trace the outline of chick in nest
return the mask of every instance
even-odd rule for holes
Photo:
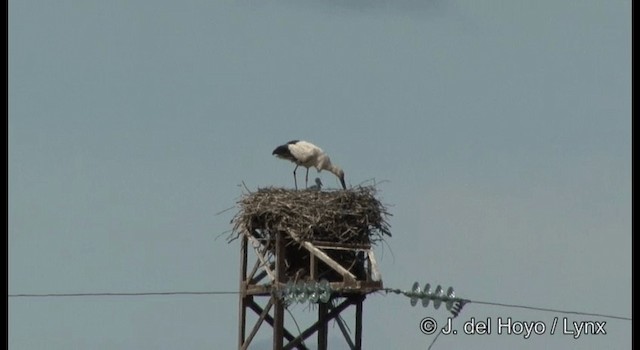
[[[323,185],[320,178],[316,178],[315,181],[316,184],[309,187],[308,186],[308,190],[315,191],[320,191]]]

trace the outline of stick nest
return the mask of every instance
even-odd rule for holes
[[[326,241],[342,243],[374,244],[383,239],[385,235],[391,236],[390,227],[386,220],[390,215],[386,208],[376,197],[376,188],[372,186],[359,186],[348,190],[321,191],[303,190],[299,191],[272,187],[259,189],[255,192],[244,194],[237,203],[240,209],[232,220],[233,225],[231,240],[236,239],[245,229],[260,239],[272,239],[274,232],[284,232],[306,241]]]

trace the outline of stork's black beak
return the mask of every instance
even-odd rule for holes
[[[345,191],[347,188],[345,184],[344,176],[343,174],[340,178],[340,181],[342,186]]]

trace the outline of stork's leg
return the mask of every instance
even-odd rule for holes
[[[306,168],[305,184],[305,188],[308,188],[308,176],[309,168]]]
[[[296,171],[298,167],[298,165],[296,165],[296,167],[295,167],[293,172],[294,178],[294,182],[295,188],[297,191],[297,184]]]

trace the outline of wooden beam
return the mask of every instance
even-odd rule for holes
[[[272,280],[273,282],[276,278],[274,273],[269,267],[270,265],[267,258],[263,256],[263,254],[260,250],[261,244],[252,236],[248,236],[248,238],[252,241],[252,245],[256,253],[256,255],[261,262],[262,263],[261,265],[267,273]]]
[[[266,285],[250,285],[248,286],[247,287],[247,295],[255,295],[266,296],[271,294],[271,292],[272,286]]]
[[[248,304],[248,307],[253,310],[256,314],[260,315],[261,314],[263,310],[259,305],[252,301],[252,302]],[[290,341],[294,339],[296,337],[285,328],[283,328],[283,332],[284,338]],[[272,328],[274,325],[274,319],[271,315],[267,314],[265,317],[265,322],[267,322]],[[306,350],[307,348],[301,345],[297,347],[300,349]]]
[[[375,257],[372,250],[368,250],[367,253],[368,258],[370,266],[370,270],[371,280],[374,281],[381,281],[381,277]]]
[[[310,266],[309,270],[310,272],[310,278],[313,282],[314,281],[317,279],[317,262],[315,256],[316,255],[310,254]]]
[[[246,279],[247,283],[251,283],[254,278],[255,274],[260,266],[260,260],[256,259],[255,263],[251,271],[246,277]]]
[[[314,246],[312,243],[303,240],[302,244],[307,250],[343,276],[346,280],[354,282],[356,279],[355,275],[354,275],[322,251]]]
[[[342,243],[326,241],[312,241],[315,247],[322,248],[342,250],[367,250],[371,249],[371,243]]]
[[[263,269],[252,279],[250,281],[251,284],[257,284],[268,275],[266,269]],[[273,262],[271,262],[269,268],[271,270],[275,269],[275,263]],[[272,282],[274,281],[269,281]]]
[[[318,303],[318,319],[319,325],[317,338],[318,342],[318,350],[328,350],[328,323],[327,321],[328,307],[327,303]]]
[[[245,235],[241,238],[240,255],[240,286],[239,305],[238,328],[239,326],[238,335],[238,349],[244,344],[245,337],[246,317],[246,309],[249,298],[246,293],[246,283],[245,283],[247,264],[247,239]]]
[[[355,334],[355,350],[362,350],[362,342],[363,310],[363,306],[364,296],[356,304],[356,318],[355,323],[356,321]]]
[[[249,283],[254,285],[257,284],[268,275],[266,271],[264,270],[261,271],[249,281]]]
[[[289,234],[295,241],[299,243],[304,247],[311,253],[317,256],[321,260],[343,276],[347,280],[351,281],[355,281],[356,277],[346,269],[334,260],[321,250],[315,247],[314,244],[308,241],[301,240],[295,232],[289,232]]]
[[[274,314],[273,337],[273,350],[282,350],[283,348],[284,309],[284,301],[276,295],[277,291],[273,289],[279,288],[280,283],[284,282],[285,261],[284,256],[285,252],[283,232],[276,232],[276,261],[275,282],[272,287],[276,287],[272,289],[272,299],[274,299]]]
[[[336,318],[336,323],[337,323],[343,335],[345,340],[349,346],[349,350],[350,348],[351,350],[355,349],[355,345],[354,344],[343,320],[339,317]]]
[[[381,290],[383,286],[381,282],[377,282],[355,281],[354,283],[344,282],[332,282],[329,284],[331,289],[335,291],[333,294],[341,297],[346,297],[356,295],[367,294]],[[267,296],[271,294],[271,290],[277,284],[265,285],[260,284],[256,285],[246,285],[246,294],[254,296]],[[279,288],[284,287],[284,283],[279,285]]]
[[[273,304],[273,298],[270,298],[267,304],[260,314],[259,313],[259,317],[249,335],[245,341],[242,345],[241,350],[247,350],[250,344],[254,337],[257,333],[264,320],[267,315]]]
[[[284,348],[284,350],[288,350],[292,349],[296,346],[299,346],[300,342],[306,339],[318,330],[320,326],[320,321],[316,321],[315,323],[304,331],[294,339],[287,344]],[[331,309],[331,310],[327,315],[324,323],[326,324],[336,317],[345,309],[352,304],[352,300],[347,299],[336,307]]]

